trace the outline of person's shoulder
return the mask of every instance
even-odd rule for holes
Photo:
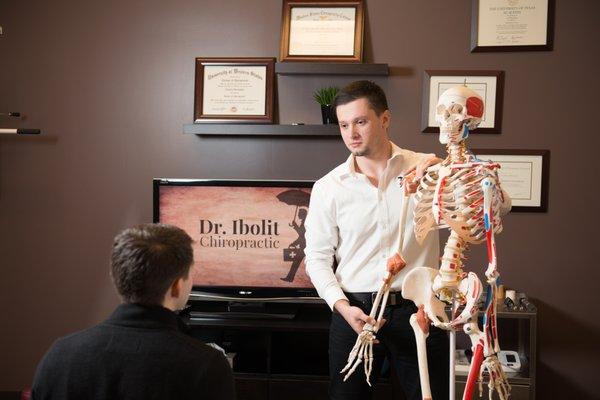
[[[393,156],[399,156],[399,160],[401,160],[402,167],[412,167],[422,161],[435,156],[435,154],[431,153],[427,153],[419,152],[412,150],[400,147],[392,143],[393,147]]]
[[[220,351],[208,345],[200,340],[186,334],[182,332],[175,332],[175,338],[182,348],[186,350],[190,355],[195,356],[200,356],[205,359],[211,359],[218,356],[225,357],[225,355]]]
[[[346,160],[345,162],[340,164],[326,174],[315,182],[315,186],[320,187],[326,186],[334,183],[340,180],[341,177],[348,173],[348,165]]]
[[[100,329],[98,324],[94,326],[83,330],[74,332],[56,339],[46,352],[46,357],[50,363],[56,357],[63,359],[74,355],[81,354],[80,349],[89,350],[93,343],[95,343]]]

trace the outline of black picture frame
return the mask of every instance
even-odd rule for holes
[[[502,166],[517,162],[528,163],[533,159],[537,159],[538,168],[532,165],[531,170],[532,175],[531,182],[539,182],[539,188],[529,189],[532,196],[540,194],[534,198],[525,199],[514,197],[511,212],[547,212],[548,208],[549,184],[550,162],[550,150],[524,149],[470,149],[477,157],[486,160],[486,155],[496,156],[492,161],[500,163],[501,167],[499,173],[502,187],[510,194],[510,187],[507,183],[502,184]],[[510,156],[513,160],[501,160],[502,156]],[[531,205],[532,201],[540,203],[536,205]],[[523,159],[518,162],[518,158]]]
[[[494,96],[494,100],[495,108],[493,112],[494,118],[494,123],[493,127],[479,127],[471,132],[473,134],[501,134],[503,103],[504,81],[504,71],[496,70],[425,70],[423,76],[423,94],[422,98],[421,131],[424,133],[434,133],[439,134],[439,127],[430,124],[430,116],[431,112],[430,105],[430,100],[432,95],[440,96],[439,89],[434,93],[431,93],[431,79],[437,77],[453,77],[452,82],[440,82],[440,85],[449,83],[456,84],[461,84],[465,82],[465,78],[481,77],[489,79],[495,77],[495,93],[489,94]],[[486,104],[486,110],[484,116],[488,114],[486,98],[483,99]],[[471,82],[467,81],[467,85]]]
[[[530,51],[553,51],[555,8],[555,0],[547,0],[547,10],[546,43],[542,44],[502,45],[493,46],[487,45],[478,45],[479,21],[479,16],[480,2],[485,0],[472,0],[471,21],[471,36],[470,51],[475,53],[480,52],[507,52]]]

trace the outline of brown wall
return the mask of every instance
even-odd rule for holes
[[[37,362],[55,338],[91,325],[104,318],[118,302],[108,276],[107,261],[112,236],[126,226],[151,220],[151,181],[152,177],[316,179],[343,160],[347,153],[340,139],[310,138],[205,138],[182,134],[182,125],[192,121],[195,56],[274,56],[278,55],[281,0],[237,1],[207,0],[141,1],[33,1],[1,0],[0,25],[5,29],[0,41],[0,112],[16,110],[29,116],[20,126],[43,128],[43,137],[0,137],[0,372],[0,390],[15,390],[29,385]],[[419,134],[422,75],[423,69],[500,69],[506,71],[503,128],[502,135],[472,136],[469,146],[480,148],[551,149],[550,209],[544,214],[512,214],[505,218],[505,233],[498,238],[500,268],[505,283],[529,294],[539,306],[539,399],[598,395],[595,376],[599,359],[590,355],[596,346],[600,331],[595,292],[598,288],[597,210],[593,209],[598,192],[594,145],[598,145],[595,122],[598,117],[598,52],[600,1],[590,0],[557,1],[555,47],[553,52],[470,54],[470,0],[438,1],[368,0],[366,43],[367,61],[388,63],[395,68],[392,77],[374,79],[387,90],[393,113],[392,139],[402,146],[425,151],[444,152],[434,136]],[[279,101],[281,123],[296,121],[318,123],[319,111],[310,94],[317,87],[348,82],[347,78],[318,76],[300,77],[280,76]],[[486,258],[481,247],[470,256],[470,268],[483,270]]]

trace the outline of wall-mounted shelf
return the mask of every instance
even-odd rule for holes
[[[275,73],[282,75],[368,75],[389,76],[389,68],[388,64],[350,63],[324,63],[302,62],[279,62],[275,64]]]
[[[216,124],[200,123],[198,124],[184,124],[184,134],[209,135],[236,135],[241,136],[246,135],[285,136],[339,136],[339,126],[334,124],[324,125],[291,125],[269,124]]]

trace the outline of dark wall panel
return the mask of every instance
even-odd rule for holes
[[[19,125],[43,129],[41,137],[0,137],[0,312],[3,322],[0,331],[0,390],[16,390],[29,385],[38,360],[57,337],[103,320],[118,301],[109,279],[107,261],[112,238],[121,228],[151,220],[151,181],[152,177],[316,179],[345,159],[347,153],[339,138],[204,138],[182,134],[182,125],[192,121],[194,56],[277,56],[281,9],[281,0],[229,1],[203,0],[86,2],[61,0],[51,2],[4,0],[0,2],[0,23],[5,33],[0,38],[0,112],[16,110],[28,115]],[[424,69],[500,69],[506,71],[503,128],[502,135],[471,136],[470,147],[548,149],[552,151],[549,209],[545,214],[511,214],[505,218],[505,231],[498,239],[499,262],[505,284],[527,292],[539,305],[539,398],[597,397],[594,373],[598,360],[590,356],[600,335],[595,293],[598,289],[597,200],[596,129],[600,84],[597,76],[600,2],[589,0],[557,1],[554,52],[470,54],[470,1],[367,1],[366,61],[390,63],[394,75],[374,79],[387,90],[393,115],[391,138],[401,146],[443,154],[435,136],[419,134],[422,75]],[[342,85],[352,78],[319,76],[299,77],[281,76],[278,81],[281,122],[318,123],[320,110],[310,97],[313,89],[330,84]],[[482,247],[473,250],[468,266],[482,272],[486,263]]]

